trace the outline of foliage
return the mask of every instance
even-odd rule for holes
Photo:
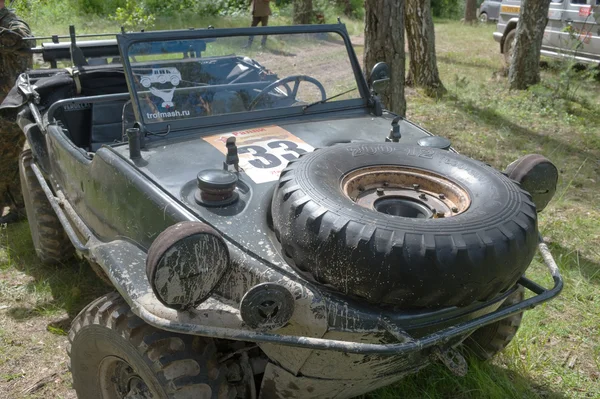
[[[465,8],[465,0],[431,0],[431,5],[433,16],[439,18],[453,19],[458,20],[464,16]]]
[[[127,30],[132,31],[130,30],[150,29],[154,26],[155,20],[155,16],[147,10],[142,2],[131,0],[126,0],[124,6],[116,9],[115,14],[109,16],[109,19],[117,22]]]
[[[87,14],[104,15],[109,15],[119,8],[127,7],[126,3],[138,3],[139,6],[142,2],[138,1],[114,0],[75,0],[77,7],[76,9],[81,13]]]

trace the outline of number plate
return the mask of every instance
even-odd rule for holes
[[[240,160],[240,166],[249,177],[257,184],[278,180],[280,174],[290,160],[296,159],[300,154],[314,151],[313,147],[279,126],[269,126],[210,136],[203,138],[225,155],[227,151],[225,144],[229,137],[236,137],[236,143]]]

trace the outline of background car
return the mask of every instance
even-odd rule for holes
[[[497,21],[499,17],[501,2],[501,0],[484,0],[480,6],[478,12],[478,18],[480,22],[485,23],[492,21]]]
[[[548,13],[548,22],[545,29],[542,44],[541,55],[557,58],[571,57],[578,62],[600,65],[600,33],[598,29],[600,17],[598,8],[591,6],[598,0],[552,0]],[[496,30],[493,35],[495,40],[500,44],[500,52],[505,55],[505,60],[509,63],[513,51],[517,25],[521,4],[519,0],[505,0],[501,2],[500,13]]]

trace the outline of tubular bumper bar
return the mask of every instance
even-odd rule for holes
[[[403,342],[388,344],[376,344],[345,341],[311,337],[286,335],[256,331],[181,322],[176,319],[169,319],[159,316],[152,310],[155,306],[146,306],[139,301],[128,291],[152,292],[146,279],[144,285],[132,286],[133,282],[126,288],[116,285],[130,304],[134,312],[147,323],[161,329],[179,333],[226,339],[275,344],[317,350],[328,350],[360,354],[398,355],[443,345],[452,339],[469,333],[481,327],[534,307],[551,299],[559,294],[563,287],[563,281],[556,264],[547,246],[542,240],[540,235],[538,249],[554,281],[553,288],[547,289],[524,277],[517,282],[537,295],[523,301],[470,320],[445,328],[418,339],[413,338],[405,332],[394,326],[389,326],[383,319],[381,325]],[[38,167],[32,163],[32,168],[60,221],[76,249],[87,256],[92,256],[99,246],[90,247],[90,243],[97,241],[60,192],[55,197]],[[83,236],[86,243],[82,242],[75,231],[73,225],[79,230],[79,235]]]
[[[170,320],[155,316],[152,312],[144,308],[138,309],[140,317],[153,326],[174,332],[207,336],[227,339],[276,344],[318,350],[330,350],[348,353],[390,355],[404,354],[444,344],[453,338],[469,333],[481,327],[505,318],[509,316],[532,308],[555,297],[563,290],[563,280],[556,264],[547,246],[540,238],[538,248],[555,284],[552,289],[547,289],[524,277],[517,282],[537,295],[521,302],[495,311],[480,317],[452,326],[418,339],[408,338],[405,342],[389,344],[372,344],[298,336],[292,336],[251,331],[242,331],[224,328],[190,324],[177,324]]]

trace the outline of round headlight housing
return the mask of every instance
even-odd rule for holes
[[[207,299],[229,269],[229,253],[226,243],[216,230],[202,222],[180,222],[164,230],[155,240],[149,250],[146,265],[147,276],[154,293],[161,303],[169,307],[181,310],[197,306]]]

